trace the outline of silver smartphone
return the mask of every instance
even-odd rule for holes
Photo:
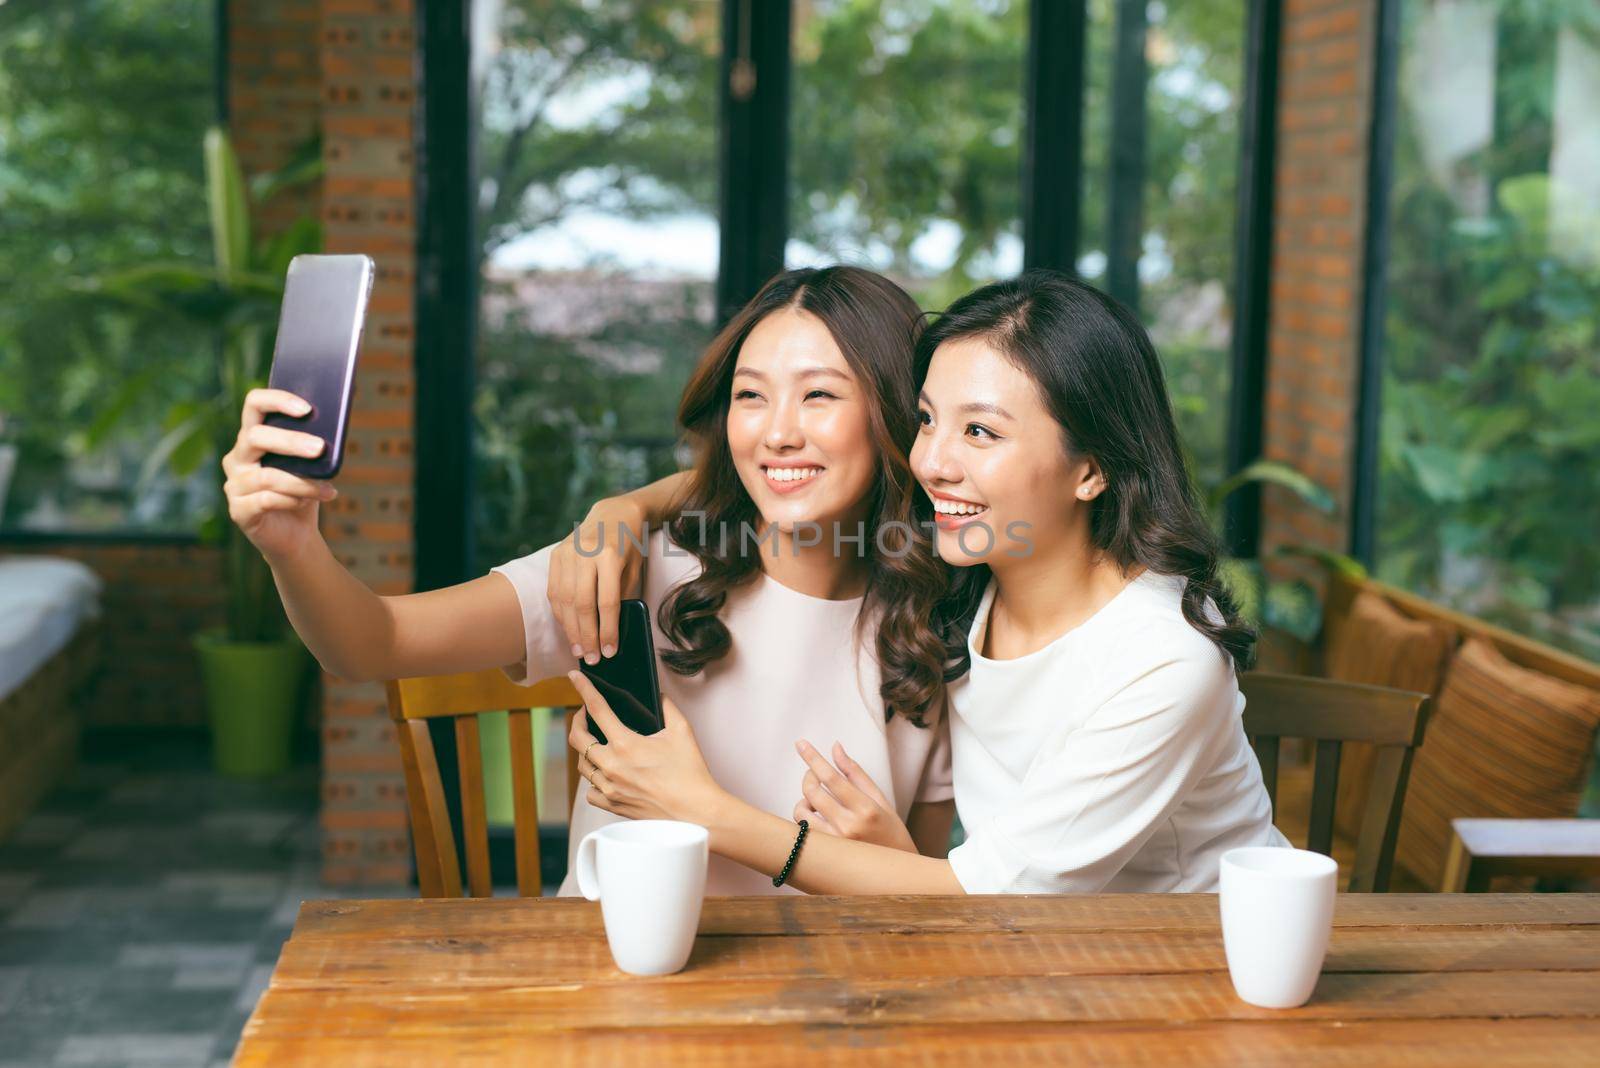
[[[312,458],[267,453],[260,462],[311,479],[329,479],[339,472],[342,461],[360,342],[375,271],[373,259],[365,255],[299,255],[289,263],[268,386],[295,394],[308,402],[312,409],[303,417],[271,412],[263,419],[266,424],[314,434],[327,443],[321,454]]]

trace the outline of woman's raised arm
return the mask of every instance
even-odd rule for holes
[[[338,496],[331,483],[307,479],[259,463],[268,452],[307,457],[318,455],[324,444],[317,436],[265,424],[264,417],[273,411],[299,415],[307,409],[303,399],[281,390],[255,389],[246,396],[237,440],[222,461],[230,517],[268,562],[290,623],[325,670],[341,678],[362,681],[474,670],[515,662],[523,657],[522,617],[513,588],[492,575],[442,590],[403,596],[378,596],[334,556],[318,527],[319,504]]]

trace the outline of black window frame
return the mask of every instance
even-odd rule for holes
[[[474,369],[470,341],[476,335],[476,279],[470,278],[473,241],[472,174],[471,0],[418,5],[417,68],[421,72],[416,183],[417,197],[415,560],[417,590],[470,579],[472,456],[470,409]],[[792,0],[723,0],[718,120],[719,262],[715,316],[719,325],[782,266],[788,221]],[[1025,268],[1047,267],[1075,273],[1080,244],[1088,0],[1030,0],[1023,92],[1025,117],[1020,182]],[[1231,471],[1246,465],[1260,454],[1266,373],[1277,83],[1281,0],[1250,0],[1242,28],[1246,38],[1235,228],[1236,280],[1227,454]],[[1235,552],[1253,553],[1259,539],[1259,501],[1248,489],[1229,505],[1229,545]],[[1122,215],[1138,222],[1144,183],[1142,152],[1124,163]],[[454,731],[433,732],[442,776],[455,777]],[[1122,111],[1144,106],[1143,61],[1135,78],[1122,77]],[[509,871],[510,834],[492,837],[495,870]],[[446,782],[453,823],[459,835],[459,797]],[[557,867],[564,853],[553,839],[542,851]]]

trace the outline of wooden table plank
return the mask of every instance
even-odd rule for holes
[[[775,896],[706,899],[699,930],[702,935],[730,934],[779,935],[892,933],[914,931],[961,931],[1212,930],[1218,925],[1217,897],[1211,894],[1058,896],[1008,895],[947,897],[833,897]],[[433,937],[496,936],[520,931],[550,937],[603,933],[598,906],[580,899],[538,899],[497,898],[304,902],[297,920],[294,937],[315,934],[354,938],[419,934]],[[1340,894],[1335,908],[1335,926],[1600,925],[1600,895],[1507,894],[1503,895]]]
[[[1404,1065],[1416,1068],[1543,1068],[1592,1062],[1596,1029],[1587,1022],[1558,1020],[1426,1021],[1339,1024],[1315,1021],[1286,1025],[1240,1022],[1174,1026],[1010,1026],[981,1029],[932,1025],[864,1030],[809,1026],[708,1030],[687,1029],[647,1033],[589,1030],[553,1032],[522,1048],[522,1060],[548,1068],[588,1068],[638,1065],[647,1068],[742,1068],[790,1065],[832,1068],[937,1068],[972,1065],[975,1046],[1007,1064],[1085,1064],[1099,1067],[1223,1065],[1235,1068],[1320,1068]],[[501,1041],[484,1036],[458,1036],[431,1061],[363,1039],[260,1039],[242,1046],[236,1067],[336,1064],[344,1068],[388,1068],[404,1064],[503,1065],[516,1062]]]
[[[1225,970],[1226,964],[1220,931],[1114,931],[951,934],[942,932],[876,936],[822,935],[804,937],[715,935],[699,937],[686,970],[659,982],[767,979],[824,975],[900,978],[956,973],[971,976],[1001,976],[1174,973]],[[603,936],[576,935],[553,939],[523,934],[473,939],[410,936],[359,941],[318,936],[297,936],[285,946],[273,981],[279,986],[296,988],[378,984],[444,985],[452,987],[637,981],[616,968]],[[1335,932],[1324,967],[1325,972],[1433,972],[1503,970],[1600,970],[1600,926],[1522,928],[1340,928]]]
[[[678,975],[643,980],[618,973],[608,956],[597,906],[579,900],[308,902],[235,1056],[238,1065],[497,1063],[524,1058],[544,1064],[761,1065],[964,1064],[996,1054],[1017,1063],[1317,1065],[1582,1063],[1600,1044],[1600,895],[1340,895],[1328,962],[1311,1003],[1293,1011],[1260,1010],[1238,1000],[1226,975],[1215,897],[1206,894],[1084,897],[708,899],[691,965]]]
[[[365,1033],[388,1040],[484,1032],[531,1037],[544,1031],[569,1029],[578,1019],[593,1027],[638,1028],[765,1026],[792,1023],[865,1026],[913,1025],[930,1021],[975,1023],[1152,1022],[1309,1018],[1346,1020],[1469,1017],[1588,1017],[1600,1020],[1600,977],[1591,972],[1352,973],[1323,975],[1309,1004],[1293,1010],[1263,1010],[1238,999],[1226,974],[1213,972],[1171,975],[1037,976],[930,976],[902,979],[835,977],[636,984],[627,989],[579,983],[464,989],[419,985],[378,988],[274,988],[258,1009],[263,1026],[302,1026],[327,1035]]]

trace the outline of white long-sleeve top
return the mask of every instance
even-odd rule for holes
[[[1230,660],[1181,616],[1182,580],[1145,571],[1088,620],[1037,651],[1004,661],[981,655],[997,585],[991,580],[969,631],[970,671],[950,690],[954,793],[966,840],[948,856],[957,878],[968,893],[1215,891],[1221,853],[1236,846],[1290,844],[1274,826],[1259,767],[1242,729],[1243,701]]]

